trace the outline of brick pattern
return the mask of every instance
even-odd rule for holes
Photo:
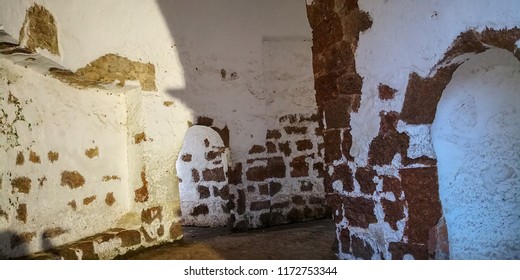
[[[323,144],[323,138],[320,133],[317,114],[310,115],[298,114],[289,114],[279,118],[277,126],[267,131],[265,144],[252,146],[244,167],[244,182],[239,188],[243,189],[245,197],[245,217],[236,217],[237,224],[241,221],[246,221],[247,226],[251,228],[263,227],[280,224],[323,218],[327,212],[324,199],[323,180],[323,152],[321,148]]]

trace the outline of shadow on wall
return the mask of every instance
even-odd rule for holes
[[[25,232],[19,233],[12,231],[7,230],[0,232],[0,260],[14,259],[19,258],[23,258],[31,253],[31,251],[28,245],[36,236],[36,232]],[[54,253],[55,245],[51,241],[48,236],[44,233],[41,237],[40,244],[40,248],[42,248],[42,251],[49,250],[50,253]]]
[[[193,111],[196,124],[211,127],[220,135],[225,147],[231,150],[229,165],[222,168],[220,160],[214,158],[206,170],[177,171],[192,176],[193,181],[207,181],[205,177],[216,179],[211,181],[222,187],[197,185],[192,198],[208,201],[208,196],[214,196],[216,200],[222,199],[230,202],[222,206],[226,215],[233,211],[237,212],[238,216],[231,215],[230,221],[217,223],[238,226],[239,222],[248,221],[255,226],[259,224],[270,225],[320,218],[325,216],[324,197],[323,186],[304,185],[304,181],[318,174],[322,174],[321,156],[309,155],[310,151],[318,151],[320,140],[303,142],[295,138],[294,134],[304,137],[315,134],[315,129],[307,123],[317,123],[316,112],[312,109],[289,120],[296,132],[291,136],[295,143],[284,143],[293,146],[293,153],[276,140],[266,142],[266,135],[285,111],[272,112],[269,108],[274,92],[267,92],[264,79],[263,42],[265,38],[297,41],[310,36],[304,2],[271,0],[265,1],[190,1],[182,0],[170,1],[158,0],[158,4],[176,44],[171,47],[177,51],[184,75],[185,85],[183,89],[171,89],[167,93]],[[180,190],[184,219],[188,215],[200,213],[211,216],[210,208],[220,209],[221,205],[195,204],[188,211],[182,204],[183,194]],[[229,188],[228,184],[221,184],[223,180],[234,186],[242,184],[242,174],[253,177],[255,171],[269,173],[257,176],[241,189]],[[284,187],[297,189],[296,193],[285,193]],[[301,5],[301,13],[294,13],[294,5]],[[299,186],[284,185],[290,180]],[[314,95],[312,91],[311,105],[315,106]],[[287,108],[285,114],[296,113]],[[248,217],[248,210],[256,212]],[[312,76],[309,59],[310,81]],[[306,193],[300,196],[300,189]],[[221,149],[218,145],[210,148]],[[253,160],[252,154],[258,155]],[[277,139],[284,136],[273,136]],[[311,53],[309,44],[309,58]]]
[[[24,256],[29,254],[29,249],[26,243],[23,241],[24,237],[12,231],[2,231],[0,234],[0,260],[5,260],[11,258],[9,256],[13,255],[10,250],[15,250],[17,256]]]

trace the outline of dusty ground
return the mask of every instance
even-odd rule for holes
[[[227,228],[206,228],[184,227],[184,241],[154,247],[128,253],[118,259],[176,260],[208,260],[219,259],[242,260],[310,259],[323,260],[336,259],[332,247],[335,236],[335,228],[333,220],[320,220],[255,230],[242,233],[231,233]]]

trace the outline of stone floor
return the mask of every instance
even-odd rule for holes
[[[207,228],[183,227],[184,239],[180,242],[152,247],[128,253],[117,259],[173,260],[275,260],[279,259],[286,260],[326,260],[337,259],[332,249],[335,236],[335,226],[332,220],[327,219],[254,230],[242,233],[231,233],[227,228]]]

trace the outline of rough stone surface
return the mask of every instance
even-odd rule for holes
[[[343,204],[345,211],[345,216],[350,226],[355,227],[368,228],[369,224],[378,222],[377,221],[374,211],[375,204],[374,201],[361,197],[343,197]]]
[[[399,171],[401,177],[403,190],[405,194],[408,205],[409,221],[408,226],[405,232],[409,238],[409,242],[413,244],[427,244],[429,239],[429,233],[431,228],[437,225],[442,215],[440,200],[439,201],[437,167],[426,167],[424,168],[417,168],[403,169]]]

